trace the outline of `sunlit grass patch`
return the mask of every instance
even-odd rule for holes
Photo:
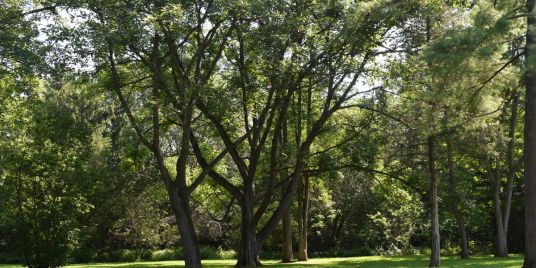
[[[308,267],[347,267],[370,268],[399,268],[422,267],[427,267],[429,257],[421,255],[417,256],[397,256],[393,257],[377,256],[352,257],[344,258],[317,258],[311,259],[307,262],[281,263],[277,260],[266,260],[262,263],[268,267],[289,267],[293,268]],[[486,255],[484,256],[474,256],[467,260],[462,260],[455,256],[442,257],[442,267],[474,267],[479,268],[483,267],[508,268],[521,267],[522,263],[522,255],[513,255],[507,258],[496,258]],[[160,261],[158,262],[142,262],[120,263],[106,263],[80,264],[68,265],[69,268],[85,268],[89,267],[104,268],[160,268],[183,267],[184,261]],[[202,264],[206,267],[221,268],[234,266],[236,260],[204,260]],[[21,267],[16,265],[5,265],[0,264],[0,268],[10,268]]]

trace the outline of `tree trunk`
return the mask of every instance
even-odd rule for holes
[[[342,229],[344,225],[346,218],[346,213],[343,211],[341,215],[340,219],[338,222],[338,226],[337,224],[334,237],[334,241],[339,241],[339,240],[341,237]]]
[[[184,198],[180,198],[178,193],[169,187],[168,194],[171,201],[172,199],[173,210],[178,226],[180,236],[180,240],[183,252],[185,264],[185,267],[198,268],[202,267],[200,254],[196,236],[189,206],[189,199],[186,195]]]
[[[283,247],[282,262],[287,263],[292,261],[293,257],[292,234],[292,207],[290,206],[286,211],[283,217],[282,222],[282,229],[283,237],[282,241]],[[285,120],[281,129],[281,142],[280,159],[284,159],[284,162],[282,166],[286,167],[290,164],[287,158],[282,155],[285,148],[288,148],[288,125],[285,117],[283,120]],[[285,167],[281,173],[281,179],[284,180],[289,176],[288,171]],[[285,190],[282,186],[282,190],[281,194],[284,195]],[[290,183],[287,183],[287,187],[290,187]]]
[[[509,220],[510,216],[512,196],[513,192],[513,187],[515,174],[517,167],[514,162],[515,140],[515,131],[518,113],[517,109],[519,102],[519,93],[515,92],[513,96],[511,112],[511,116],[509,126],[509,132],[508,155],[508,179],[506,189],[506,194],[504,203],[503,222],[503,228],[504,236],[507,237]]]
[[[458,232],[459,237],[460,235],[460,248],[461,250],[460,255],[462,259],[468,259],[469,257],[468,242],[464,222],[464,218],[462,213],[459,208],[457,192],[457,183],[454,171],[454,163],[452,150],[452,146],[450,142],[447,137],[447,156],[448,174],[450,198],[450,204],[451,210],[455,218],[457,226]]]
[[[329,242],[329,247],[333,249],[334,248],[336,247],[336,237],[337,229],[339,224],[340,214],[337,213],[333,219],[333,222],[331,228],[331,232]]]
[[[299,209],[298,222],[299,232],[298,255],[298,261],[308,261],[307,243],[308,229],[307,230],[308,222],[309,196],[309,184],[310,184],[308,176],[304,175],[303,177],[303,181],[300,185],[299,194]]]
[[[159,35],[155,33],[152,57],[153,71],[152,106],[152,126],[153,134],[151,143],[144,135],[144,133],[138,125],[126,100],[122,93],[120,76],[116,66],[112,41],[107,39],[109,51],[108,56],[112,77],[112,87],[116,94],[130,122],[135,130],[138,137],[145,146],[152,151],[163,182],[166,187],[168,194],[178,226],[186,268],[195,268],[202,267],[200,256],[189,204],[189,193],[187,192],[186,177],[186,169],[187,159],[189,155],[189,145],[190,125],[192,121],[193,103],[192,98],[185,108],[184,113],[182,132],[180,151],[176,166],[177,175],[175,181],[172,181],[170,174],[164,163],[164,157],[161,150],[160,141],[159,105],[158,98],[160,94],[161,82],[161,69],[159,53]]]
[[[525,107],[524,160],[525,172],[524,176],[525,186],[525,233],[524,268],[536,268],[536,78],[535,61],[536,57],[535,53],[536,21],[536,17],[533,12],[535,0],[527,0],[527,23],[526,48],[527,70],[525,76],[526,94]]]
[[[458,233],[460,237],[460,245],[461,249],[460,256],[463,259],[469,259],[468,241],[465,228],[463,215],[461,213],[458,209],[454,211],[454,215],[456,220],[458,231]]]
[[[289,208],[285,214],[282,221],[283,237],[283,254],[282,261],[285,262],[291,262],[293,258],[292,236],[291,215],[291,209]]]
[[[495,227],[496,231],[495,238],[495,245],[494,255],[497,257],[507,257],[506,236],[504,230],[502,212],[501,208],[500,189],[500,181],[501,175],[499,171],[499,162],[497,159],[496,167],[494,170],[491,160],[487,160],[487,167],[486,167],[489,179],[490,184],[492,189],[492,197],[493,211],[495,219]]]
[[[502,215],[500,203],[500,182],[499,178],[495,178],[494,185],[494,190],[493,201],[494,211],[496,226],[496,236],[495,253],[495,257],[508,257],[507,248],[507,244],[506,237],[504,231]]]
[[[429,173],[430,179],[430,188],[429,190],[431,206],[431,231],[432,237],[431,254],[430,258],[429,267],[440,267],[440,239],[439,224],[438,201],[438,191],[437,172],[435,166],[434,137],[433,135],[430,135],[427,142],[428,150]]]
[[[254,224],[254,186],[252,180],[246,180],[244,183],[244,197],[241,206],[241,225],[240,246],[238,254],[238,260],[236,266],[239,267],[253,267],[261,265],[259,257],[259,250],[257,246],[256,235],[256,228]]]

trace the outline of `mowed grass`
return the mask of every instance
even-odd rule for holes
[[[427,267],[428,261],[428,256],[401,256],[393,257],[371,256],[363,257],[335,258],[314,258],[306,262],[302,262],[288,263],[284,264],[274,260],[267,260],[262,262],[267,267],[289,267],[293,268],[308,267],[347,267],[370,268],[385,268],[389,267],[398,268],[421,267]],[[512,255],[511,257],[505,258],[495,258],[492,256],[474,256],[468,260],[462,260],[455,256],[442,258],[441,267],[485,267],[508,268],[521,267],[523,259],[521,255]],[[88,267],[109,268],[161,268],[184,267],[183,261],[162,261],[160,262],[144,262],[122,263],[104,263],[68,265],[69,268],[84,268]],[[220,268],[227,267],[231,267],[235,264],[236,260],[205,260],[202,264],[206,267]],[[0,264],[0,268],[13,268],[22,266]]]

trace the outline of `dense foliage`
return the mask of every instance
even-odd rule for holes
[[[311,256],[430,254],[430,267],[439,267],[441,253],[468,258],[470,254],[491,253],[498,257],[527,251],[525,266],[531,268],[531,229],[525,238],[524,221],[531,222],[530,199],[524,199],[525,171],[530,134],[527,98],[533,64],[528,56],[532,5],[519,1],[355,1],[333,0],[164,1],[0,0],[0,261],[25,263],[28,267],[56,267],[75,262],[185,259],[187,267],[200,267],[200,258],[238,258],[237,266],[258,266],[262,257],[305,260]]]

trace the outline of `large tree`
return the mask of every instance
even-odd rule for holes
[[[208,172],[214,178],[238,200],[242,212],[241,233],[238,266],[255,266],[261,264],[258,255],[264,243],[288,210],[295,191],[303,176],[312,144],[332,116],[359,93],[358,82],[365,74],[369,63],[377,54],[375,49],[384,42],[387,33],[405,13],[399,10],[406,6],[385,2],[380,2],[369,5],[362,3],[351,4],[335,1],[328,4],[309,2],[252,2],[244,5],[244,18],[236,22],[238,30],[230,51],[225,53],[229,65],[229,75],[236,78],[227,85],[223,85],[221,93],[228,92],[224,98],[208,96],[197,100],[197,106],[213,127],[229,154],[242,182],[238,185],[213,169]],[[278,161],[277,148],[282,145],[278,134],[290,112],[292,100],[301,100],[303,91],[319,101],[313,109],[310,129],[298,129],[293,140],[296,149],[292,153],[287,169],[288,177],[279,183],[276,169]],[[201,165],[208,169],[201,150],[196,150],[198,137],[192,136],[192,144]],[[274,200],[275,189],[288,181],[288,186],[278,202]],[[261,162],[263,159],[271,163],[263,173]],[[232,113],[241,113],[240,117],[230,120]],[[237,145],[245,135],[247,142]],[[301,113],[296,120],[303,120]],[[392,8],[386,9],[389,4]]]

